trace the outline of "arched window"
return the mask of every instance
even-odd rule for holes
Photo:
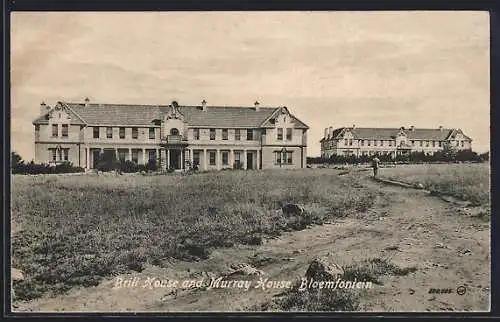
[[[179,130],[176,128],[172,128],[170,132],[171,135],[179,135]]]

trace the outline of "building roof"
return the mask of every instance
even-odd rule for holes
[[[334,130],[331,138],[337,139],[341,137],[346,130],[350,130],[354,137],[358,139],[364,139],[387,140],[394,139],[401,130],[400,128],[360,128],[356,127],[354,128],[343,127]],[[453,136],[459,130],[453,129],[424,129],[414,128],[413,130],[409,128],[405,128],[403,131],[409,140],[415,139],[416,140],[426,140],[441,141]],[[471,138],[462,133],[466,139],[471,140]]]
[[[94,125],[105,125],[152,126],[154,120],[162,120],[165,114],[171,109],[171,105],[139,105],[117,104],[99,104],[91,103],[86,106],[82,103],[73,103],[59,102],[72,115],[72,120],[81,119],[85,124]],[[232,128],[236,127],[247,128],[253,128],[260,127],[275,111],[280,109],[280,107],[259,107],[258,111],[253,107],[207,106],[205,111],[199,106],[178,106],[179,112],[184,116],[184,120],[192,127],[203,127]],[[33,123],[36,124],[44,124],[48,122],[48,116],[44,115],[37,118]],[[295,123],[298,128],[309,128],[304,123],[294,117]]]

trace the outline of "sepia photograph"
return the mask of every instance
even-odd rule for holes
[[[10,306],[13,313],[140,312],[490,312],[491,299],[490,92],[490,19],[488,11],[273,11],[27,12],[11,12],[10,21],[11,137]]]

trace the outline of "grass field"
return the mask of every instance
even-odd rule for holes
[[[247,244],[260,244],[265,236],[276,236],[285,231],[302,229],[313,223],[320,224],[332,217],[339,217],[367,210],[373,202],[374,191],[367,190],[352,176],[337,176],[337,171],[329,169],[306,169],[295,171],[228,171],[190,175],[142,176],[13,176],[12,181],[12,244],[13,266],[25,272],[26,280],[14,284],[17,299],[33,299],[45,294],[58,294],[76,286],[96,286],[102,278],[132,270],[140,271],[145,262],[160,266],[163,259],[171,257],[188,260],[208,257],[211,248],[230,246],[236,243]],[[278,209],[289,202],[305,205],[306,216],[286,218]]]
[[[422,183],[427,189],[469,201],[477,205],[485,205],[489,204],[490,198],[490,172],[488,163],[483,163],[479,164],[446,164],[424,165],[401,166],[394,168],[384,168],[379,171],[380,176],[410,183]]]

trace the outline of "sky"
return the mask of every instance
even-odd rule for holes
[[[290,112],[308,125],[308,156],[318,156],[325,126],[385,127],[458,128],[473,139],[473,151],[488,152],[490,144],[489,13],[480,11],[318,12],[275,12],[14,12],[11,17],[11,147],[26,160],[34,159],[34,127],[31,122],[39,115],[39,105],[43,101],[52,106],[58,101],[82,102],[86,96],[94,103],[167,104],[175,100],[182,105],[199,105],[204,98],[211,106],[252,106],[257,99],[263,106],[287,106]]]

